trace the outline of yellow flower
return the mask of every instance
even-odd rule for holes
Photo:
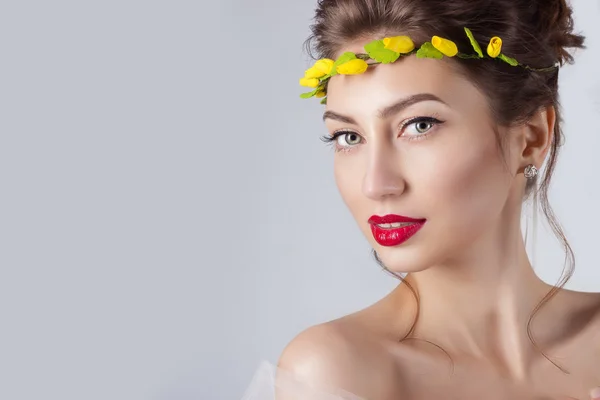
[[[301,78],[299,82],[301,86],[309,87],[312,88],[316,88],[319,84],[320,83],[319,79],[315,78]]]
[[[326,59],[321,59],[316,62],[314,66],[316,69],[324,73],[325,75],[330,74],[334,64],[334,60],[328,59],[324,58]]]
[[[364,60],[360,59],[353,59],[346,62],[336,67],[336,71],[340,74],[347,75],[355,75],[364,73],[368,69],[368,64]]]
[[[320,98],[324,97],[326,96],[326,92],[321,90],[322,91],[320,91],[315,94],[315,97]]]
[[[334,61],[330,59],[320,59],[310,68],[305,72],[305,78],[320,78],[330,73],[334,65]]]
[[[487,52],[490,57],[495,58],[499,56],[501,52],[502,44],[502,40],[500,37],[494,36],[496,37],[491,38],[490,42],[487,48]]]
[[[458,53],[458,49],[455,43],[447,39],[442,38],[438,36],[433,36],[431,42],[432,45],[438,50],[445,55],[449,57],[453,57]]]
[[[413,41],[407,36],[397,36],[393,37],[389,37],[383,39],[384,46],[385,48],[402,54],[411,52],[415,48]]]

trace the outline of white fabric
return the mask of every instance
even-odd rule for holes
[[[291,374],[290,372],[276,366],[267,361],[262,361],[257,369],[251,382],[241,400],[276,400],[275,396],[277,393],[277,399],[290,400],[366,400],[362,398],[339,388],[332,388],[316,387],[300,381]]]

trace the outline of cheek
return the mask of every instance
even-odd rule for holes
[[[334,175],[336,184],[339,192],[344,202],[351,212],[355,217],[360,207],[359,208],[360,201],[364,201],[361,189],[361,179],[362,175],[357,162],[347,162],[347,160],[336,157],[334,164]]]
[[[511,180],[496,146],[495,138],[491,132],[491,139],[474,142],[472,138],[455,136],[449,141],[434,147],[410,148],[405,154],[399,154],[398,179],[404,179],[406,192],[398,194],[397,203],[399,213],[405,212],[431,219],[438,227],[462,226],[471,228],[485,224],[501,211],[510,190]],[[337,187],[346,206],[357,220],[366,220],[376,209],[374,201],[366,197],[362,190],[366,161],[359,155],[337,155],[334,164],[334,174]]]
[[[438,217],[450,223],[455,223],[459,220],[461,225],[481,224],[499,213],[507,198],[511,183],[510,176],[497,149],[495,141],[483,144],[467,146],[461,146],[454,152],[445,152],[432,159],[427,167],[422,168],[423,173],[421,177],[421,185],[417,186],[422,190],[419,196],[427,203],[427,211],[432,218]]]

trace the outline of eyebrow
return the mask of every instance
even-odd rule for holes
[[[436,101],[448,106],[448,104],[434,94],[428,93],[420,93],[403,98],[389,106],[386,107],[378,112],[378,116],[381,120],[387,118],[414,104],[425,101]],[[342,115],[333,111],[326,111],[323,115],[323,122],[327,119],[331,119],[346,123],[357,125],[356,121],[351,117]]]

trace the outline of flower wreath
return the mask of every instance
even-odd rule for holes
[[[362,53],[344,52],[335,61],[327,58],[317,60],[313,66],[305,71],[304,77],[300,79],[300,86],[314,88],[311,92],[300,94],[301,98],[305,99],[313,97],[322,98],[321,104],[326,104],[327,84],[330,78],[336,75],[356,75],[364,73],[370,65],[394,63],[402,56],[406,56],[415,53],[418,58],[428,58],[441,59],[445,56],[450,57],[458,57],[464,59],[481,59],[485,56],[469,28],[463,27],[476,54],[467,54],[459,52],[457,46],[453,41],[437,36],[433,36],[431,41],[423,43],[418,50],[409,36],[403,36],[387,37],[381,40],[375,40],[365,45],[366,54]],[[551,71],[558,68],[558,64],[543,68],[535,68],[521,64],[513,58],[507,56],[501,52],[502,46],[502,39],[496,36],[491,39],[487,47],[487,57],[501,60],[512,66],[519,66],[534,71]],[[367,63],[371,59],[376,62]]]

